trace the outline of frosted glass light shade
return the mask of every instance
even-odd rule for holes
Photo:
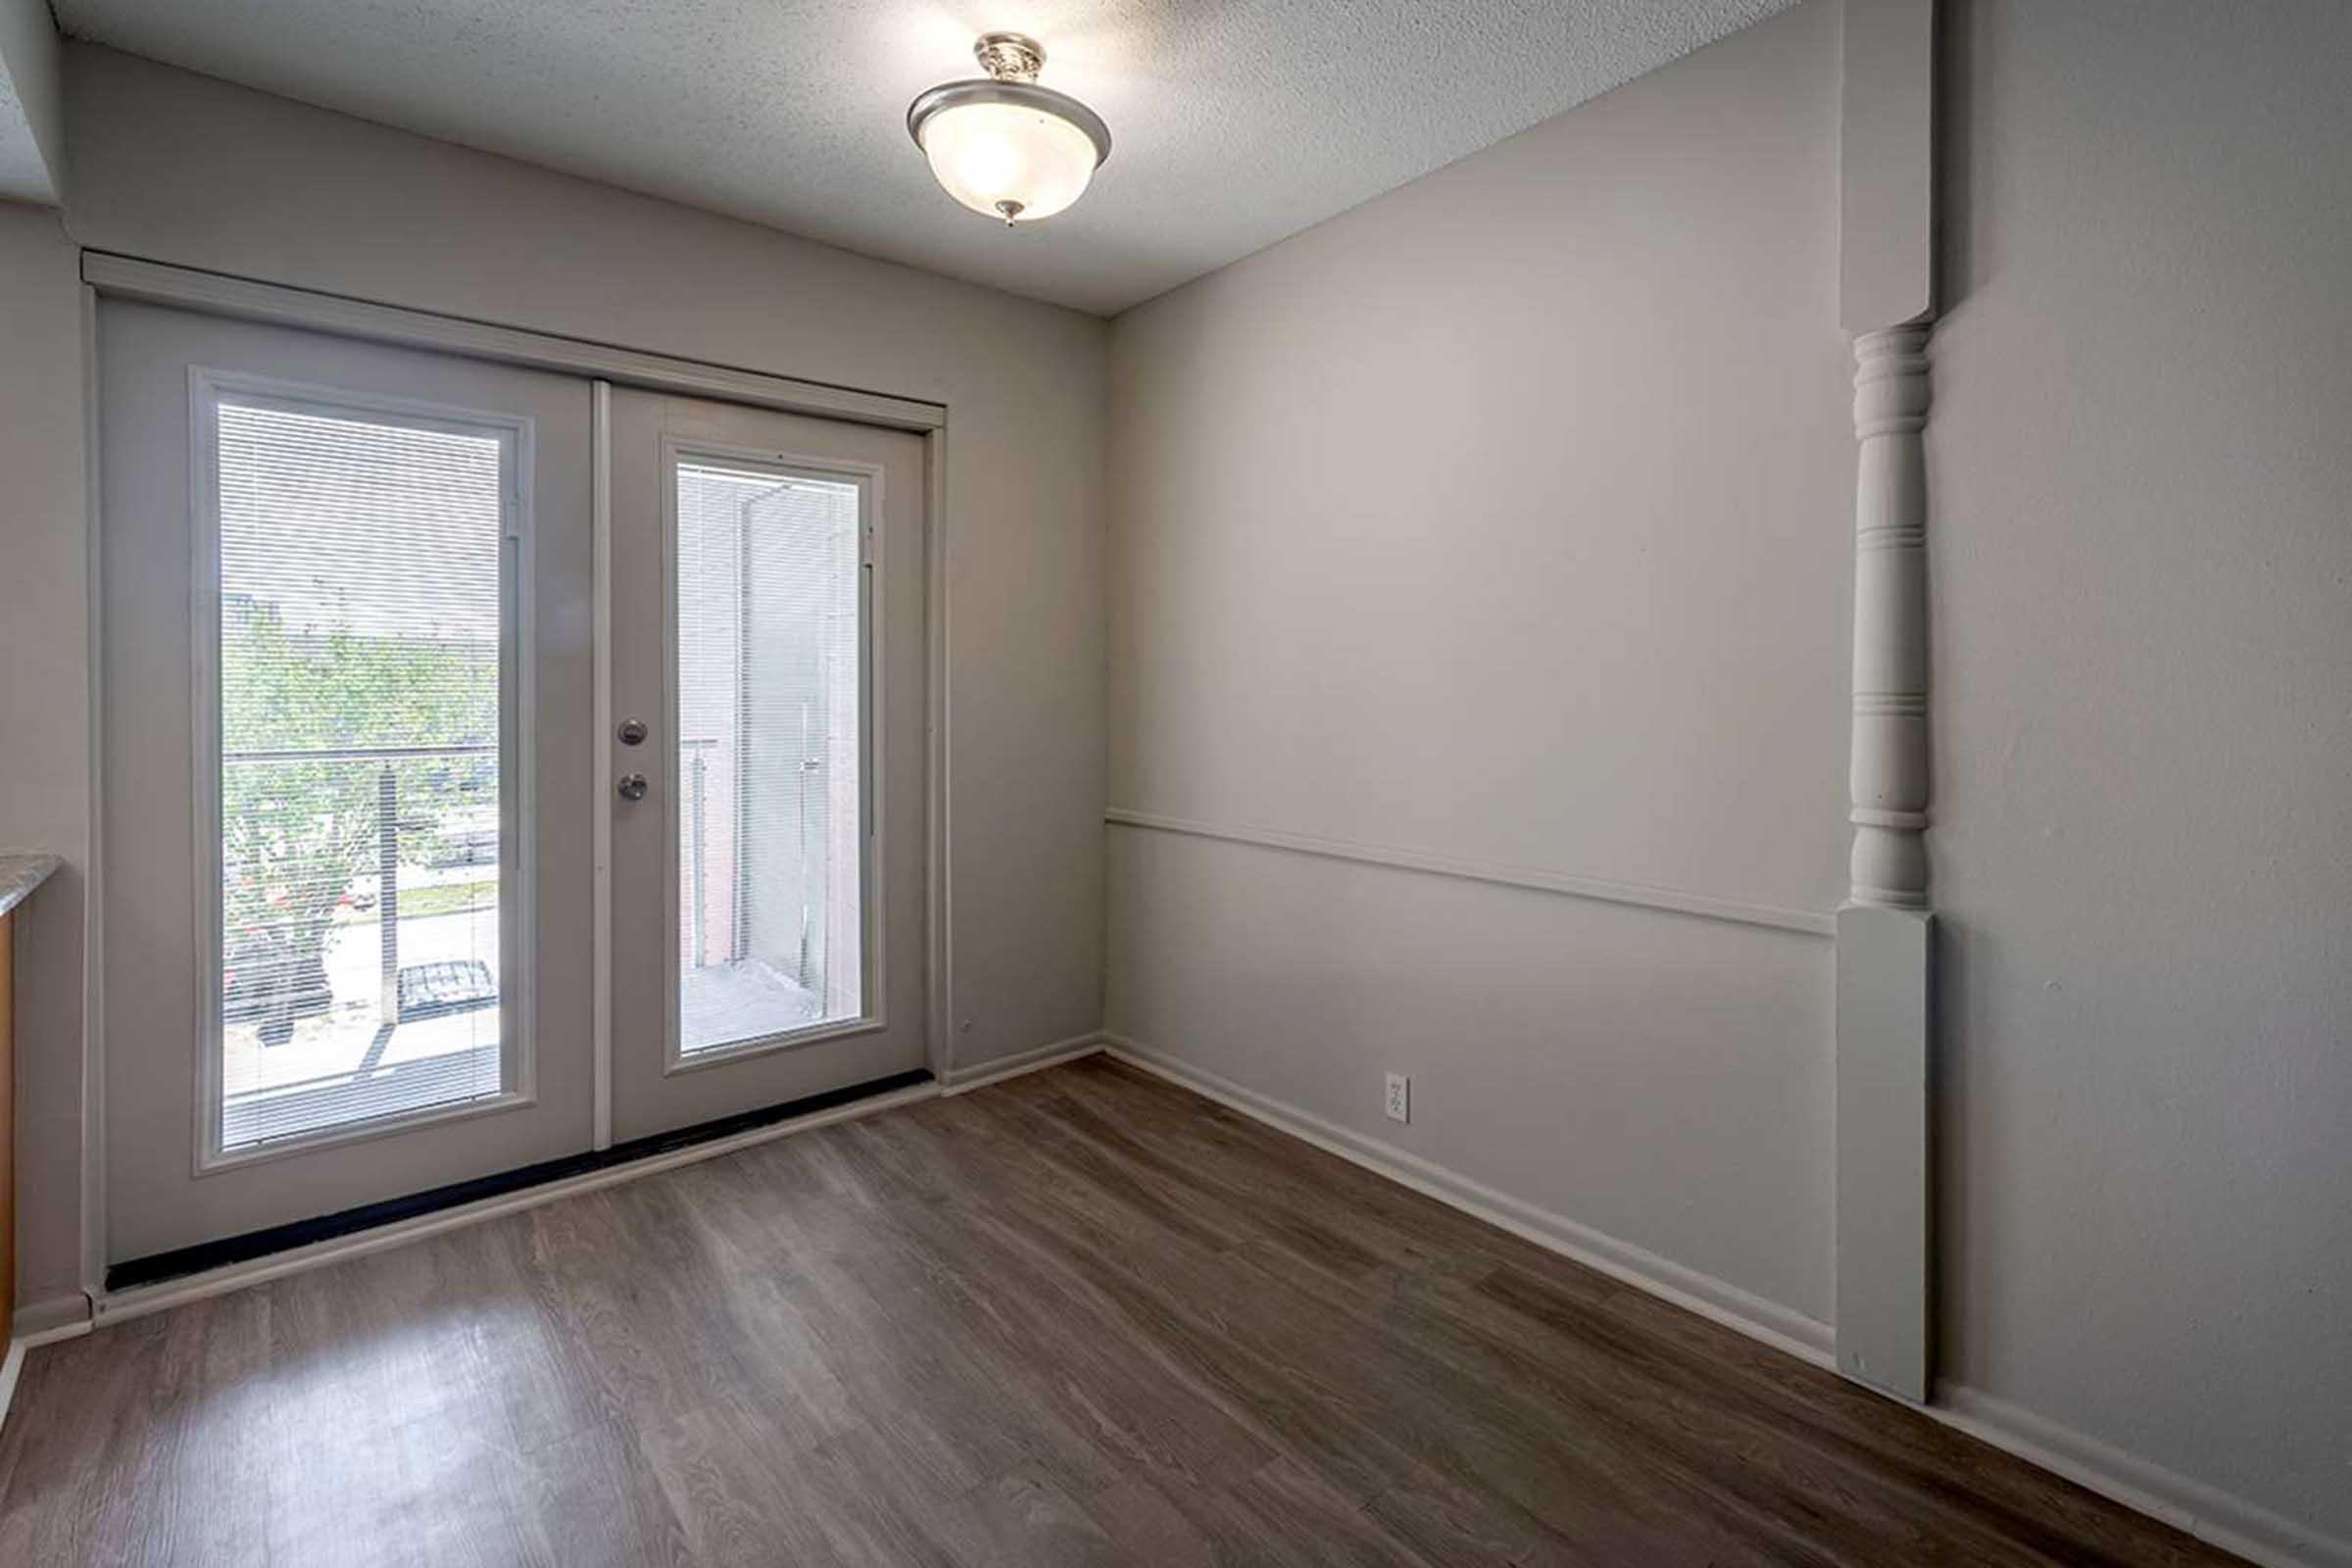
[[[1037,221],[1067,209],[1086,191],[1094,172],[1109,155],[1111,136],[1102,118],[1077,98],[1035,83],[1045,59],[1042,46],[1024,34],[999,31],[981,35],[973,51],[989,77],[942,83],[918,95],[908,109],[906,123],[940,184],[961,205],[1009,224]]]
[[[984,101],[956,104],[937,110],[924,121],[916,134],[936,178],[952,197],[974,211],[1011,222],[1031,222],[1066,210],[1084,193],[1101,157],[1095,142],[1078,124],[1048,108],[1023,103]]]

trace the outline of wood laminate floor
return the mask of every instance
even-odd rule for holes
[[[1837,1379],[1105,1058],[1094,1058],[953,1099],[899,1108],[33,1350],[0,1442],[0,1564],[1057,1564],[2082,1565],[2150,1568],[2232,1559]]]

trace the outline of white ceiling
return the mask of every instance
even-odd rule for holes
[[[53,0],[67,33],[387,123],[722,212],[870,254],[1105,315],[1142,301],[1537,122],[1790,4],[1789,0]],[[936,186],[903,126],[907,101],[935,81],[976,74],[969,44],[992,26],[1029,31],[1047,46],[1046,83],[1089,101],[1110,123],[1115,151],[1079,206],[1036,226],[1007,230],[958,207]]]

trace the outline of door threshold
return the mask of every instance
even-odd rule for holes
[[[131,1259],[108,1267],[104,1291],[91,1298],[94,1322],[123,1319],[388,1248],[455,1228],[723,1154],[802,1131],[938,1097],[941,1089],[928,1069],[915,1069],[582,1153],[480,1177],[321,1216]]]

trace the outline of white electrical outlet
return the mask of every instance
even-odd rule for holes
[[[1400,1123],[1410,1122],[1410,1079],[1406,1074],[1389,1073],[1386,1077],[1386,1101],[1385,1111],[1388,1118]]]

